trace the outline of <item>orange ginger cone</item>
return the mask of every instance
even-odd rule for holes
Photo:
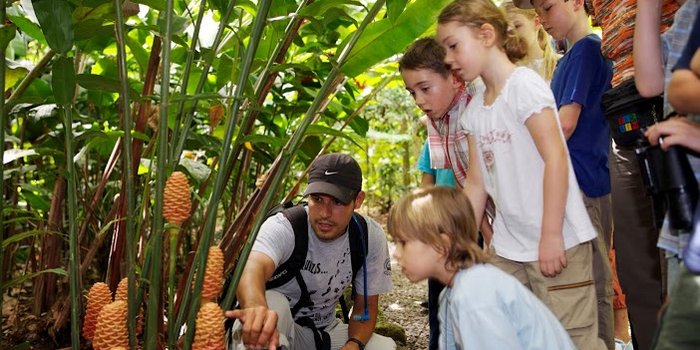
[[[93,339],[98,318],[100,312],[104,306],[112,302],[112,294],[107,284],[100,282],[96,282],[91,288],[88,294],[86,311],[84,320],[83,331],[83,337],[89,340],[93,340]]]
[[[120,347],[128,348],[128,344],[127,313],[127,303],[123,301],[116,301],[105,306],[100,313],[93,341],[93,346],[94,350],[110,350],[115,347]]]
[[[224,350],[224,323],[225,319],[223,310],[222,310],[217,303],[209,302],[204,304],[203,304],[198,312],[195,327],[195,337],[192,346],[193,350]]]
[[[126,277],[119,282],[115,295],[115,301],[123,301],[128,303],[128,278]],[[139,307],[139,313],[137,317],[137,325],[136,333],[141,335],[143,328],[143,324],[144,320],[143,313],[143,309]]]
[[[114,301],[123,301],[128,302],[128,278],[125,277],[119,282],[115,295]]]
[[[179,226],[190,216],[191,205],[190,192],[190,187],[186,176],[183,172],[176,171],[171,174],[167,181],[164,189],[163,212],[163,217],[171,224]]]
[[[203,303],[207,301],[215,301],[221,290],[223,285],[224,261],[223,253],[220,248],[216,246],[210,247],[204,275],[203,285],[201,294]]]

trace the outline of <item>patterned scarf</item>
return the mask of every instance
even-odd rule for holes
[[[464,109],[472,98],[473,94],[462,86],[458,91],[449,108],[447,113],[442,117],[435,120],[429,118],[430,123],[427,123],[431,168],[436,169],[451,169],[453,170],[457,185],[461,188],[463,186],[466,176],[468,160],[468,151],[467,136],[462,127],[459,119]]]

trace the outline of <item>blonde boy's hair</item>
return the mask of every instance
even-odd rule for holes
[[[446,258],[446,268],[453,270],[465,268],[478,263],[486,262],[485,252],[478,246],[478,232],[473,210],[468,197],[460,190],[453,188],[441,186],[431,186],[418,189],[402,197],[390,210],[388,221],[388,231],[395,240],[416,240],[432,246],[438,251],[445,252]],[[449,243],[442,238],[441,233],[449,236]]]
[[[438,23],[443,24],[451,22],[457,22],[465,26],[478,29],[485,24],[489,24],[494,27],[498,42],[500,48],[504,50],[511,62],[516,62],[524,57],[527,52],[526,42],[512,30],[508,30],[508,24],[504,12],[500,9],[490,0],[456,0],[444,7],[438,17]]]
[[[537,40],[540,47],[543,51],[543,62],[538,73],[547,81],[551,81],[558,59],[558,57],[552,46],[550,36],[541,24],[537,32]],[[533,9],[522,9],[517,7],[511,2],[504,2],[501,7],[507,12],[505,13],[519,14],[532,21],[538,16]],[[524,65],[529,64],[532,60],[526,57],[520,62]]]

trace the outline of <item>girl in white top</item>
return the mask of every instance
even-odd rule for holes
[[[477,221],[481,220],[487,196],[491,196],[495,202],[496,214],[490,246],[495,253],[490,262],[513,275],[531,289],[558,317],[579,349],[602,349],[603,344],[597,337],[598,330],[595,292],[592,274],[592,251],[590,242],[597,234],[588,217],[573,170],[559,122],[554,98],[550,89],[543,79],[529,68],[517,67],[512,63],[523,57],[526,49],[523,40],[509,30],[505,16],[490,0],[457,0],[443,9],[438,19],[438,40],[446,49],[446,63],[466,82],[481,76],[486,88],[484,92],[475,95],[465,111],[464,128],[468,133],[469,161],[465,190],[473,206]]]

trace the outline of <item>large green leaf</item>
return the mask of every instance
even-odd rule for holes
[[[307,130],[305,135],[328,136],[333,136],[349,140],[350,141],[359,147],[362,148],[360,144],[348,134],[338,130],[329,127],[318,125],[310,125]]]
[[[26,17],[18,16],[12,16],[8,15],[8,19],[14,23],[20,30],[20,31],[43,44],[46,44],[46,39],[39,26]]]
[[[72,59],[61,55],[54,63],[52,73],[52,88],[54,95],[57,104],[64,106],[69,106],[72,102],[75,90],[75,73]]]
[[[50,204],[47,196],[38,193],[37,187],[26,184],[23,184],[20,192],[21,198],[25,200],[29,204],[33,210],[40,210],[46,213],[50,210]]]
[[[115,13],[113,1],[100,4],[87,4],[91,6],[77,7],[72,14],[76,21],[89,20],[100,19],[98,20],[110,19],[114,19]]]
[[[141,70],[145,74],[148,65],[149,53],[143,48],[141,43],[129,36],[125,37],[126,44],[136,60]]]
[[[5,50],[10,42],[15,36],[17,27],[13,24],[9,24],[11,25],[7,25],[0,27],[0,50],[6,51]]]
[[[64,0],[33,0],[32,3],[35,13],[48,44],[54,51],[61,53],[67,53],[73,47],[73,36],[72,9],[68,1]]]
[[[156,10],[161,11],[165,10],[165,1],[161,0],[132,0],[132,2],[145,5],[151,8]]]
[[[76,83],[82,87],[89,90],[97,90],[111,92],[120,92],[120,84],[119,80],[99,75],[93,74],[77,74],[76,77]],[[130,98],[135,99],[139,99],[140,94],[137,91],[130,87],[129,91]]]
[[[114,24],[107,24],[103,25],[103,21],[100,19],[96,19],[92,18],[94,19],[89,19],[76,23],[74,30],[74,39],[77,41],[89,39],[98,36],[108,36],[113,37],[114,33]]]
[[[263,145],[269,145],[273,147],[283,147],[286,141],[287,140],[271,136],[256,134],[244,136],[242,141],[245,142],[255,143],[259,143]]]
[[[21,63],[13,61],[6,59],[5,82],[5,86],[6,90],[13,87],[17,82],[23,79],[28,73],[31,67],[27,67]]]
[[[408,6],[395,22],[387,18],[373,23],[368,26],[348,56],[341,69],[347,76],[352,77],[357,76],[379,62],[401,52],[412,42],[421,36],[436,23],[437,16],[442,8],[453,0],[418,0]],[[345,45],[339,46],[339,53]]]
[[[358,117],[353,118],[353,119],[349,124],[350,127],[361,137],[365,137],[369,129],[369,122],[364,118],[358,116]]]
[[[306,16],[323,16],[326,11],[346,5],[363,6],[360,1],[348,0],[320,0],[312,3],[304,8],[300,11],[299,15]]]
[[[392,21],[390,22],[395,22],[399,17],[405,8],[408,0],[387,0],[386,3],[388,18]]]

